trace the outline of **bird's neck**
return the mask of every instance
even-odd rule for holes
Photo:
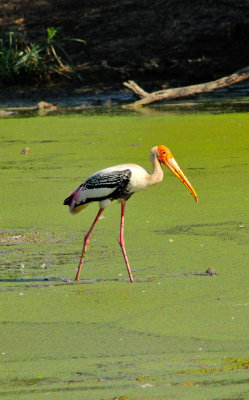
[[[156,154],[156,148],[153,148],[150,153],[150,158],[152,166],[152,172],[149,176],[148,182],[150,185],[154,185],[162,181],[163,177],[163,170]]]

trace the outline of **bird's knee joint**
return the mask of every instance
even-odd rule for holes
[[[84,245],[87,246],[89,242],[90,241],[88,236],[85,236],[84,239]]]
[[[124,246],[124,244],[125,244],[123,239],[119,238],[118,241],[118,242],[120,246]]]

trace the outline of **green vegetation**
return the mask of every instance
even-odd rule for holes
[[[2,30],[0,33],[0,80],[6,84],[24,83],[31,79],[35,80],[39,79],[45,82],[54,79],[62,78],[71,79],[75,77],[81,80],[81,76],[77,72],[72,60],[69,54],[66,50],[66,44],[71,41],[85,45],[87,43],[82,39],[64,37],[60,28],[48,27],[39,41],[31,38],[27,37],[25,33],[14,29],[7,31]]]
[[[41,400],[50,399],[71,400],[111,400],[115,399],[148,400],[202,400],[247,399],[249,390],[248,373],[249,362],[248,337],[248,224],[249,180],[248,155],[249,114],[203,115],[172,115],[168,113],[152,117],[137,114],[114,116],[108,115],[79,115],[0,119],[0,178],[1,184],[0,247],[0,394],[3,399]],[[126,247],[135,281],[130,285],[118,243],[120,207],[116,202],[106,209],[93,234],[79,284],[73,282],[79,259],[84,235],[96,214],[97,205],[92,205],[75,217],[62,204],[65,197],[90,174],[101,168],[125,162],[136,162],[150,170],[149,150],[153,145],[167,144],[197,192],[200,203],[195,202],[183,184],[167,169],[162,183],[146,191],[135,194],[127,203],[125,229]],[[219,276],[206,276],[203,272],[209,267],[215,268]],[[30,148],[30,154],[20,154],[26,145]]]

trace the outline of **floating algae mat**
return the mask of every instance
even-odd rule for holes
[[[249,395],[249,375],[248,326],[249,296],[248,292],[249,114],[201,115],[170,115],[146,116],[126,113],[119,115],[80,115],[1,119],[0,124],[1,203],[0,214],[0,311],[0,396],[4,399],[104,399],[158,399],[247,399]],[[114,203],[105,211],[92,236],[79,285],[73,282],[79,259],[83,238],[97,212],[97,205],[91,205],[76,216],[71,216],[62,204],[65,197],[90,174],[104,167],[132,161],[150,169],[148,154],[151,146],[166,144],[200,196],[198,205],[183,185],[166,168],[163,182],[147,191],[136,194],[127,202],[125,228],[126,247],[135,282],[130,284],[118,242],[120,206]],[[217,275],[204,274],[209,267],[215,269]]]

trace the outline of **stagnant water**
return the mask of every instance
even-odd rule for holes
[[[236,112],[214,115],[207,113],[174,113],[158,111],[154,113],[145,114],[119,110],[107,115],[81,113],[57,116],[8,118],[0,120],[0,172],[1,194],[0,221],[0,311],[0,396],[5,399],[165,399],[246,399],[249,392],[248,312],[249,302],[248,292],[249,114]],[[186,189],[167,168],[163,182],[147,191],[136,194],[127,202],[125,228],[126,246],[135,282],[130,285],[118,243],[120,205],[114,203],[105,211],[93,234],[79,284],[74,283],[83,238],[97,212],[97,205],[92,205],[75,217],[62,204],[64,198],[90,174],[104,167],[132,161],[150,169],[148,154],[151,146],[166,144],[196,190],[200,200],[197,205]],[[209,276],[204,272],[213,267],[218,275]],[[30,147],[30,153],[21,154],[24,147]]]

